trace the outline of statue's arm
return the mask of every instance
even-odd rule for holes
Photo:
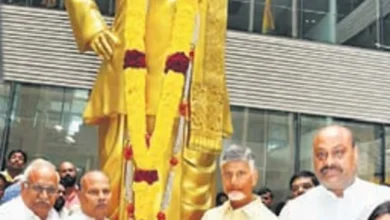
[[[76,41],[78,48],[81,52],[92,49],[90,47],[90,43],[97,34],[105,30],[107,30],[107,26],[94,0],[65,0],[65,6],[68,12],[70,21]]]

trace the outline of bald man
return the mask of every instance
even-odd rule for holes
[[[25,171],[24,178],[21,183],[21,195],[0,207],[0,220],[58,220],[60,219],[53,206],[57,197],[57,193],[59,182],[59,178],[54,165],[47,161],[41,159],[37,159],[30,164]]]
[[[111,198],[111,192],[109,179],[106,174],[100,171],[90,171],[85,174],[81,179],[79,197],[81,206],[81,210],[80,210],[69,217],[67,220],[109,220],[105,217],[108,215],[108,209]]]
[[[61,218],[64,218],[71,215],[76,210],[80,208],[80,202],[78,196],[78,187],[76,183],[77,181],[77,173],[76,166],[72,163],[67,161],[63,161],[65,162],[60,163],[59,169],[58,169],[61,180],[61,182],[60,180],[61,185],[65,187],[65,195],[64,193],[65,202],[64,206],[61,211]]]
[[[357,178],[358,150],[352,133],[348,128],[337,125],[332,125],[320,129],[313,141],[313,158],[315,173],[321,184],[303,195],[287,203],[280,216],[280,220],[330,220],[366,220],[375,205],[390,198],[390,188],[381,186]]]

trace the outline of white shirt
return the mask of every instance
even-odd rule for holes
[[[83,212],[81,209],[77,209],[79,210],[73,211],[75,212],[71,215],[63,219],[66,220],[95,220],[94,218],[89,216],[84,213]],[[105,218],[105,220],[110,220],[107,218]]]
[[[262,202],[260,198],[256,197],[256,199],[250,203],[243,207],[238,209],[233,209],[231,206],[229,201],[225,202],[222,206],[217,207],[207,211],[201,220],[277,220],[277,218]]]
[[[32,212],[25,204],[20,195],[14,199],[0,206],[0,219],[3,220],[42,220]],[[54,209],[50,209],[48,217],[44,220],[60,220],[60,219],[57,213]]]
[[[378,185],[356,178],[353,184],[346,189],[342,198],[337,197],[336,195],[328,190],[323,186],[318,186],[310,190],[303,195],[293,200],[289,201],[283,209],[280,215],[280,220],[359,220],[366,220],[377,205],[387,200],[390,200],[390,188]]]

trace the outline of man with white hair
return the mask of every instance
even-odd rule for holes
[[[277,220],[277,218],[262,202],[260,198],[252,193],[258,179],[258,173],[255,165],[254,156],[249,148],[242,147],[235,145],[230,145],[221,156],[220,165],[224,191],[228,196],[228,200],[221,206],[212,209],[206,212],[202,219],[203,220],[237,220],[235,219],[244,220]]]
[[[57,197],[57,193],[59,181],[59,176],[54,165],[47,161],[42,159],[37,159],[30,164],[25,171],[24,178],[21,183],[21,195],[0,207],[0,219],[9,220],[60,220],[59,216],[53,208],[54,203]]]

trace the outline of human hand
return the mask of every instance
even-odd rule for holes
[[[110,60],[112,56],[114,48],[119,42],[118,38],[110,31],[108,30],[103,30],[94,37],[91,41],[89,46],[99,57],[106,60]]]

